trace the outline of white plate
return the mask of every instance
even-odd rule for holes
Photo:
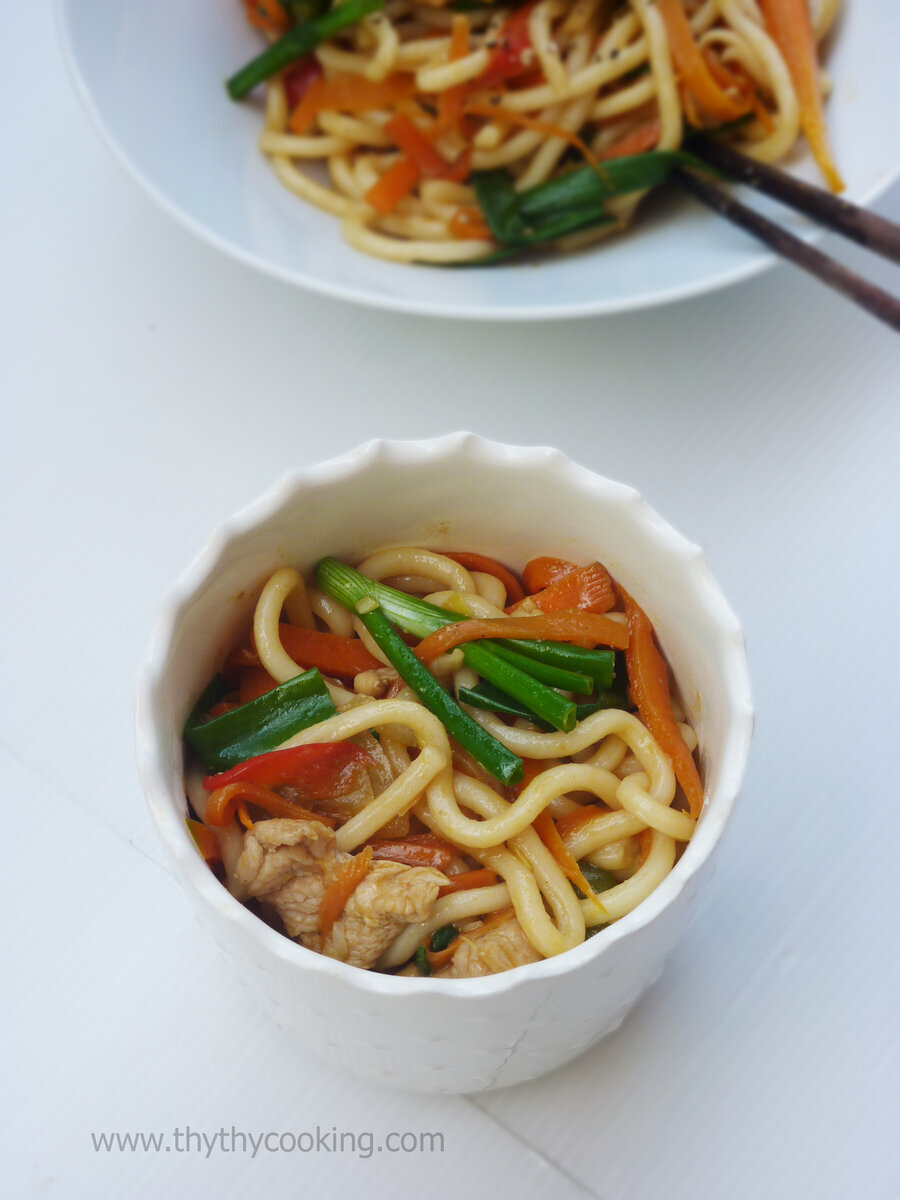
[[[258,102],[235,104],[227,100],[222,81],[259,50],[259,38],[246,22],[236,0],[56,0],[62,38],[81,95],[117,157],[168,211],[211,244],[274,276],[321,293],[382,308],[449,317],[512,319],[550,319],[625,311],[690,297],[754,276],[773,262],[773,256],[718,218],[676,197],[656,198],[629,234],[583,253],[532,264],[473,269],[413,267],[387,263],[361,254],[343,243],[339,223],[283,189],[255,145],[262,124]],[[849,0],[829,61],[836,88],[828,110],[833,142],[851,199],[866,204],[883,192],[900,171],[900,77],[895,56],[900,42],[900,6],[896,0]],[[789,216],[787,224],[802,230],[803,221]]]

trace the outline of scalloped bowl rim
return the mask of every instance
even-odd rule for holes
[[[491,442],[467,432],[419,442],[372,439],[350,452],[310,467],[289,471],[264,494],[218,525],[205,546],[176,580],[161,605],[146,660],[139,677],[135,708],[135,722],[138,768],[147,803],[159,833],[184,882],[211,908],[271,953],[301,972],[323,973],[366,991],[388,995],[434,995],[466,997],[503,994],[548,978],[565,975],[607,952],[611,945],[651,923],[678,898],[690,878],[713,852],[733,809],[744,776],[754,722],[750,683],[742,628],[709,569],[703,551],[664,521],[636,490],[581,467],[559,451],[549,447],[520,447]],[[553,466],[575,481],[631,507],[665,550],[688,564],[709,619],[730,642],[725,686],[730,702],[728,729],[722,755],[720,784],[683,856],[647,899],[607,928],[601,940],[592,938],[561,955],[480,979],[411,979],[365,971],[304,948],[265,924],[227,891],[197,853],[182,822],[171,820],[171,798],[153,731],[152,695],[167,662],[168,649],[183,610],[216,572],[233,539],[270,519],[298,492],[320,483],[348,480],[361,469],[379,460],[402,466],[412,447],[415,457],[500,452],[506,462],[513,453],[519,462]]]

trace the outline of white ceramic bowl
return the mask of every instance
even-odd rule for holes
[[[635,491],[579,468],[554,449],[507,447],[461,433],[425,443],[372,442],[344,457],[292,475],[220,528],[165,601],[137,695],[138,766],[148,803],[175,870],[202,920],[271,1017],[321,1057],[381,1082],[424,1091],[474,1091],[505,1085],[542,1074],[572,1058],[615,1028],[654,978],[688,923],[743,777],[752,726],[750,689],[741,629],[706,566],[702,553],[658,517]],[[598,936],[559,957],[488,978],[464,980],[403,979],[360,970],[306,950],[268,927],[233,898],[202,862],[186,832],[181,732],[186,715],[247,619],[263,580],[280,564],[309,568],[326,553],[353,559],[380,545],[399,542],[481,550],[518,565],[540,551],[583,561],[599,558],[647,610],[675,673],[700,739],[706,794],[705,810],[693,837],[673,871],[644,903]]]
[[[482,270],[451,270],[390,264],[365,256],[343,244],[339,223],[285,191],[256,147],[262,121],[258,105],[228,102],[222,81],[259,50],[259,37],[242,16],[240,4],[212,0],[56,0],[62,39],[80,93],[114,153],[155,199],[192,231],[244,262],[280,278],[332,296],[399,311],[468,318],[548,319],[623,311],[690,297],[752,276],[774,263],[773,255],[722,220],[673,195],[651,205],[634,232],[588,252],[530,265],[508,265]],[[849,185],[849,199],[869,203],[895,179],[900,162],[896,132],[900,115],[900,75],[894,62],[900,38],[900,10],[895,0],[849,0],[828,64],[836,85],[828,113],[837,157]],[[802,220],[766,205],[797,232],[807,228]]]

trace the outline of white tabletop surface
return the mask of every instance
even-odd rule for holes
[[[2,371],[4,388],[2,718],[0,740],[7,832],[3,866],[1,1194],[12,1197],[348,1195],[632,1200],[886,1198],[900,1195],[898,1136],[896,778],[900,508],[900,339],[785,266],[739,288],[680,306],[626,317],[542,327],[452,324],[381,315],[316,298],[256,275],[200,244],[154,207],[111,158],[75,101],[45,5],[5,5],[3,14]],[[418,439],[463,428],[505,441],[555,444],[593,469],[633,484],[684,533],[702,543],[747,632],[759,714],[745,793],[698,917],[661,978],[620,1030],[573,1065],[532,1084],[471,1098],[409,1096],[364,1085],[320,1067],[266,1022],[192,918],[148,822],[133,765],[133,685],[160,596],[219,520],[266,488],[285,469],[329,457],[375,435]],[[325,1135],[318,1152],[242,1151],[240,1135],[316,1131]],[[444,1151],[365,1153],[392,1133],[441,1133]],[[168,1149],[95,1150],[93,1138],[118,1134],[164,1135]],[[898,274],[849,251],[848,261],[896,288]],[[356,1152],[332,1148],[333,1131],[361,1135]],[[879,208],[900,219],[898,189]]]

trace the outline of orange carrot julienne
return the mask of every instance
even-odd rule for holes
[[[415,649],[416,655],[426,664],[442,653],[473,640],[504,638],[569,642],[589,648],[601,645],[623,650],[628,642],[628,632],[625,626],[600,614],[583,612],[557,612],[532,616],[485,619],[469,619],[445,625],[421,641]]]
[[[492,235],[480,210],[473,207],[462,207],[456,210],[448,222],[448,231],[455,240],[481,240],[488,241],[492,239]]]
[[[323,77],[315,80],[289,118],[288,125],[293,134],[303,135],[309,128],[320,111],[333,110],[340,112],[357,112],[382,108],[414,95],[416,88],[414,77],[408,74],[396,73],[381,81],[371,81],[360,75],[348,74],[336,75],[327,79]]]
[[[589,804],[572,811],[561,818],[556,823],[556,830],[563,839],[583,825],[589,823],[596,817],[608,814],[611,810],[605,806],[596,804]]]
[[[328,936],[343,912],[352,894],[365,877],[371,864],[373,856],[371,848],[367,846],[359,853],[340,865],[325,888],[320,902],[319,913],[320,934],[323,940]]]
[[[303,820],[317,821],[332,828],[335,823],[333,819],[310,811],[286,799],[271,789],[251,782],[241,781],[222,786],[210,793],[206,803],[206,824],[215,827],[227,827],[234,819],[239,803],[253,803],[275,817]]]
[[[425,946],[429,966],[432,971],[440,969],[444,966],[452,959],[460,944],[458,938],[454,938],[452,942],[441,951],[434,951],[430,949],[431,941],[430,935]]]
[[[813,155],[832,191],[837,192],[844,190],[844,183],[836,166],[829,146],[824,115],[815,36],[807,0],[761,0],[760,6],[766,26],[784,58],[796,92],[800,108],[801,124]]]
[[[358,637],[345,637],[328,632],[307,629],[283,623],[279,627],[280,640],[287,653],[300,665],[308,669],[317,668],[324,673],[347,678],[368,670],[378,669],[383,664],[372,656]]]
[[[643,830],[638,834],[639,848],[639,852],[635,867],[635,871],[639,870],[646,863],[652,844],[652,830],[648,828]]]
[[[501,122],[518,125],[564,141],[579,150],[589,164],[595,165],[598,160],[586,143],[578,135],[555,124],[492,103],[470,102],[465,105],[464,112],[468,114],[486,117]]]
[[[691,817],[698,818],[703,804],[703,788],[694,759],[682,736],[672,711],[666,663],[656,646],[651,622],[634,600],[622,590],[630,639],[626,652],[626,667],[631,691],[640,717],[672,764],[676,777],[686,796]]]
[[[491,870],[487,868],[480,868],[448,876],[448,883],[440,887],[438,895],[440,897],[461,891],[494,885],[498,880],[498,876]]]
[[[244,0],[244,6],[248,20],[256,28],[268,34],[279,35],[287,31],[289,24],[289,18],[286,9],[276,0]]]
[[[540,591],[564,576],[577,569],[577,564],[559,558],[544,556],[538,556],[527,563],[522,572],[522,578],[525,591],[530,594]]]
[[[186,818],[186,824],[193,840],[199,852],[207,863],[221,861],[221,851],[218,838],[214,830],[203,823],[192,818]]]
[[[241,672],[240,689],[240,705],[245,704],[272,690],[278,685],[276,680],[261,666],[244,668]]]
[[[577,609],[585,612],[605,613],[615,606],[615,594],[611,578],[605,568],[600,563],[596,562],[566,573],[542,590],[528,597],[521,603],[530,612],[535,607],[542,612],[547,613]],[[513,613],[521,606],[513,606]]]
[[[549,810],[545,808],[533,822],[534,829],[561,869],[566,878],[581,890],[585,897],[590,898],[596,894],[584,876],[577,862],[562,840]]]
[[[438,152],[430,140],[412,121],[407,115],[400,113],[385,125],[385,132],[408,159],[416,165],[422,177],[433,179],[444,177],[450,166]]]
[[[657,9],[664,22],[675,67],[685,86],[708,116],[724,122],[734,120],[746,114],[750,110],[746,104],[729,96],[718,83],[711,72],[695,37],[681,0],[657,0]]]
[[[655,118],[637,127],[600,153],[599,157],[600,161],[608,161],[618,158],[635,155],[647,152],[655,148],[659,141],[661,130],[661,125],[659,119]]]
[[[511,571],[496,560],[487,556],[474,552],[445,552],[445,556],[450,558],[470,571],[476,571],[494,576],[502,582],[506,590],[508,603],[514,603],[524,598],[524,590],[516,577]]]
[[[466,84],[460,84],[440,92],[436,128],[440,132],[447,132],[458,124],[461,117]],[[469,23],[464,14],[455,14],[452,21],[450,47],[448,57],[448,64],[460,60],[468,53],[469,43]]]
[[[407,158],[402,157],[394,163],[368,191],[365,195],[366,202],[382,215],[389,215],[396,207],[399,202],[413,190],[420,178],[419,168]]]
[[[455,848],[449,843],[431,834],[412,834],[405,838],[389,839],[374,839],[368,843],[372,850],[374,858],[397,862],[410,866],[421,867],[432,867],[445,873],[456,853]]]

